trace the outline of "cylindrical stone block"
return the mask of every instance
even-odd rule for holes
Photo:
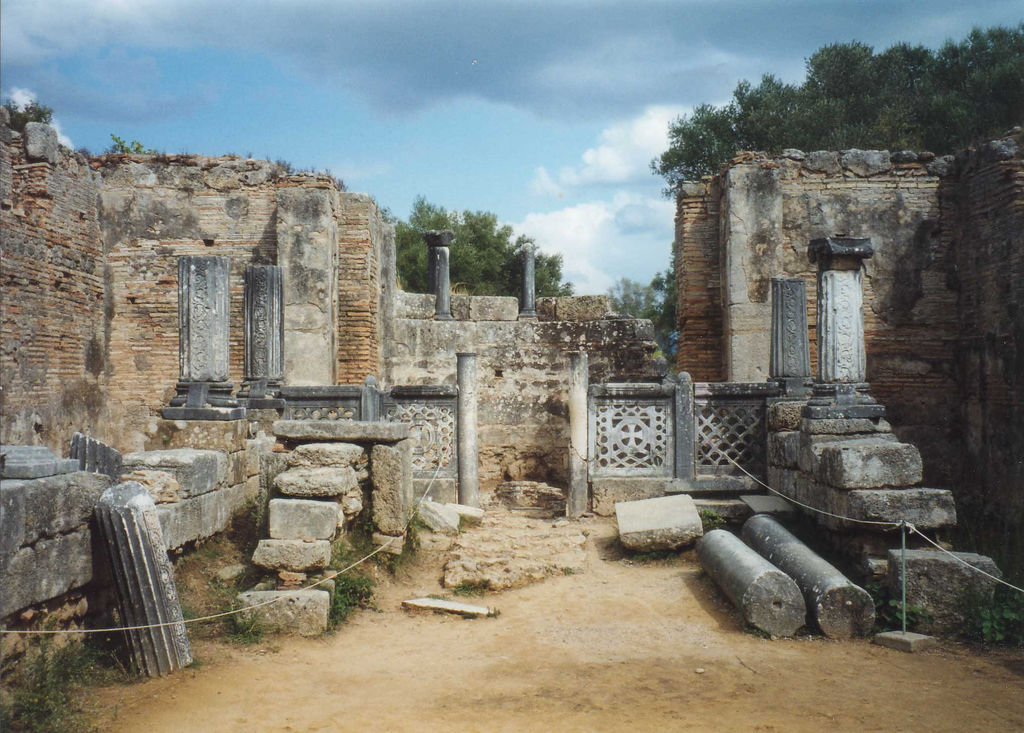
[[[178,259],[179,364],[180,382],[227,382],[229,375],[228,353],[229,345],[229,260],[223,257],[203,256],[183,256]]]
[[[127,627],[154,626],[125,632],[133,658],[139,669],[149,676],[162,676],[190,665],[192,660],[181,608],[174,581],[173,572],[164,544],[155,505],[149,493],[139,482],[126,482],[104,490],[95,508],[97,523],[106,543],[116,585],[123,624]]]
[[[522,276],[519,318],[533,318],[537,317],[536,308],[535,258],[535,246],[531,243],[525,243],[521,250]]]
[[[758,553],[792,578],[801,590],[806,604],[823,634],[831,638],[846,638],[865,635],[871,632],[875,618],[874,601],[867,592],[847,579],[841,572],[809,548],[772,517],[766,514],[759,514],[748,519],[742,529],[742,539]]]
[[[806,306],[806,288],[804,280],[800,278],[771,278],[771,342],[769,375],[773,378],[807,378],[811,376],[809,353],[809,345]]]
[[[247,267],[244,274],[245,330],[245,381],[264,379],[272,385],[280,384],[283,378],[283,289],[282,268],[274,265],[253,265]]]
[[[817,332],[819,381],[826,383],[863,383],[866,379],[866,359],[864,339],[862,273],[858,270],[828,270],[819,273],[817,301]]]
[[[473,353],[457,353],[458,414],[457,446],[458,464],[458,498],[460,504],[475,507],[480,507],[479,486],[478,424],[477,363],[477,355]]]
[[[569,429],[570,433],[569,448],[569,490],[566,509],[568,518],[578,518],[588,510],[588,463],[587,459],[588,447],[587,433],[588,429],[588,389],[589,385],[588,360],[586,352],[569,353]]]
[[[795,581],[762,557],[733,534],[724,530],[711,530],[698,543],[696,549],[698,559],[702,567],[740,611],[747,623],[773,636],[790,636],[805,624],[806,608],[803,597]]]

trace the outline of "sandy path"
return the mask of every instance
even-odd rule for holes
[[[409,615],[398,609],[399,601],[413,592],[436,590],[435,569],[421,568],[379,594],[380,613],[363,612],[333,636],[314,640],[278,639],[271,649],[202,642],[195,649],[204,666],[167,679],[99,691],[96,702],[108,712],[101,730],[155,733],[167,731],[455,730],[459,731],[722,730],[835,730],[978,731],[1024,730],[1024,657],[1019,654],[976,654],[953,643],[923,654],[905,655],[860,641],[837,643],[812,637],[771,641],[742,632],[738,619],[689,559],[670,564],[629,565],[600,552],[613,528],[593,522],[586,574],[553,578],[522,589],[471,600],[500,608],[500,618],[473,621],[433,615]]]

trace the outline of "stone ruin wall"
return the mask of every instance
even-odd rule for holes
[[[358,383],[381,370],[380,265],[385,244],[393,235],[370,196],[340,192],[331,178],[314,175],[282,176],[273,163],[228,157],[112,155],[87,160],[54,145],[49,158],[27,158],[24,137],[0,125],[5,136],[0,161],[3,236],[2,309],[4,337],[0,346],[4,417],[0,439],[7,443],[44,444],[64,455],[73,432],[81,430],[125,451],[153,447],[159,407],[166,406],[178,377],[177,258],[184,255],[218,255],[231,260],[230,379],[239,387],[243,376],[243,271],[248,264],[282,264],[299,269],[316,251],[317,242],[301,241],[281,263],[278,250],[282,221],[290,213],[313,218],[313,230],[330,234],[319,248],[332,251],[337,275],[325,298],[320,282],[309,287],[324,312],[321,323],[335,322],[335,333],[326,343],[322,328],[304,346],[331,357],[301,360],[331,377],[327,383]],[[285,374],[289,383],[325,383],[299,373]],[[285,325],[298,332],[307,313],[296,311],[294,322]],[[310,204],[313,198],[326,203],[320,209]],[[295,204],[289,212],[279,200]]]
[[[519,320],[517,298],[456,295],[452,297],[453,321],[433,320],[434,296],[398,292],[396,296],[392,343],[386,358],[386,380],[391,384],[456,384],[456,352],[477,352],[480,488],[490,490],[504,480],[544,481],[559,486],[568,485],[568,352],[583,349],[588,353],[590,382],[658,380],[665,374],[664,364],[654,358],[655,347],[651,322],[613,315],[605,295],[537,299],[538,318]]]
[[[901,440],[918,445],[924,457],[925,483],[955,488],[959,498],[982,495],[994,510],[1011,509],[1020,518],[1022,431],[1020,407],[1022,313],[1020,296],[1022,211],[1024,207],[1019,144],[1008,138],[953,157],[880,151],[790,152],[776,158],[745,152],[719,175],[685,185],[677,200],[675,241],[680,332],[679,369],[691,372],[695,381],[760,380],[767,377],[771,276],[802,277],[806,280],[813,374],[815,370],[816,273],[805,252],[811,238],[840,234],[871,237],[876,255],[865,263],[864,294],[868,379]]]

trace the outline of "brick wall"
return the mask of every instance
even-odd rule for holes
[[[2,229],[2,260],[0,264],[0,378],[3,388],[0,406],[3,416],[0,440],[10,443],[42,443],[65,452],[72,432],[81,428],[102,435],[109,420],[104,397],[104,373],[110,368],[103,349],[104,292],[101,243],[96,211],[98,180],[86,161],[67,150],[58,150],[56,162],[27,159],[22,136],[0,125],[4,143],[0,148],[0,225]]]

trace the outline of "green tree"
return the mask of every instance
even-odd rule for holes
[[[521,283],[520,249],[533,241],[523,236],[515,237],[511,226],[500,224],[494,213],[449,210],[428,202],[419,196],[414,202],[408,221],[395,220],[396,265],[400,285],[409,292],[427,292],[427,249],[423,239],[424,230],[451,229],[455,232],[455,239],[450,249],[450,278],[454,290],[476,295],[519,295]],[[538,253],[536,257],[536,292],[539,297],[572,294],[572,285],[562,281],[562,256]]]
[[[54,110],[34,100],[21,107],[9,98],[4,101],[3,106],[9,112],[11,129],[19,132],[23,132],[28,122],[39,122],[51,124]]]
[[[962,42],[949,41],[935,52],[922,46],[897,44],[880,53],[860,42],[833,44],[818,49],[806,61],[806,77],[800,86],[788,85],[768,74],[756,86],[745,80],[738,84],[729,103],[721,106],[701,105],[669,125],[669,148],[651,163],[652,170],[667,181],[666,195],[678,190],[681,182],[714,173],[739,150],[759,150],[776,153],[788,147],[808,150],[857,148],[929,150],[938,154],[951,153],[978,140],[998,135],[1024,120],[1024,23],[1014,28],[975,29]]]
[[[674,266],[657,274],[648,285],[626,278],[621,278],[612,285],[608,292],[614,309],[618,313],[651,320],[654,327],[654,338],[663,354],[671,357],[675,354],[677,333],[675,321],[676,307],[676,292]]]

